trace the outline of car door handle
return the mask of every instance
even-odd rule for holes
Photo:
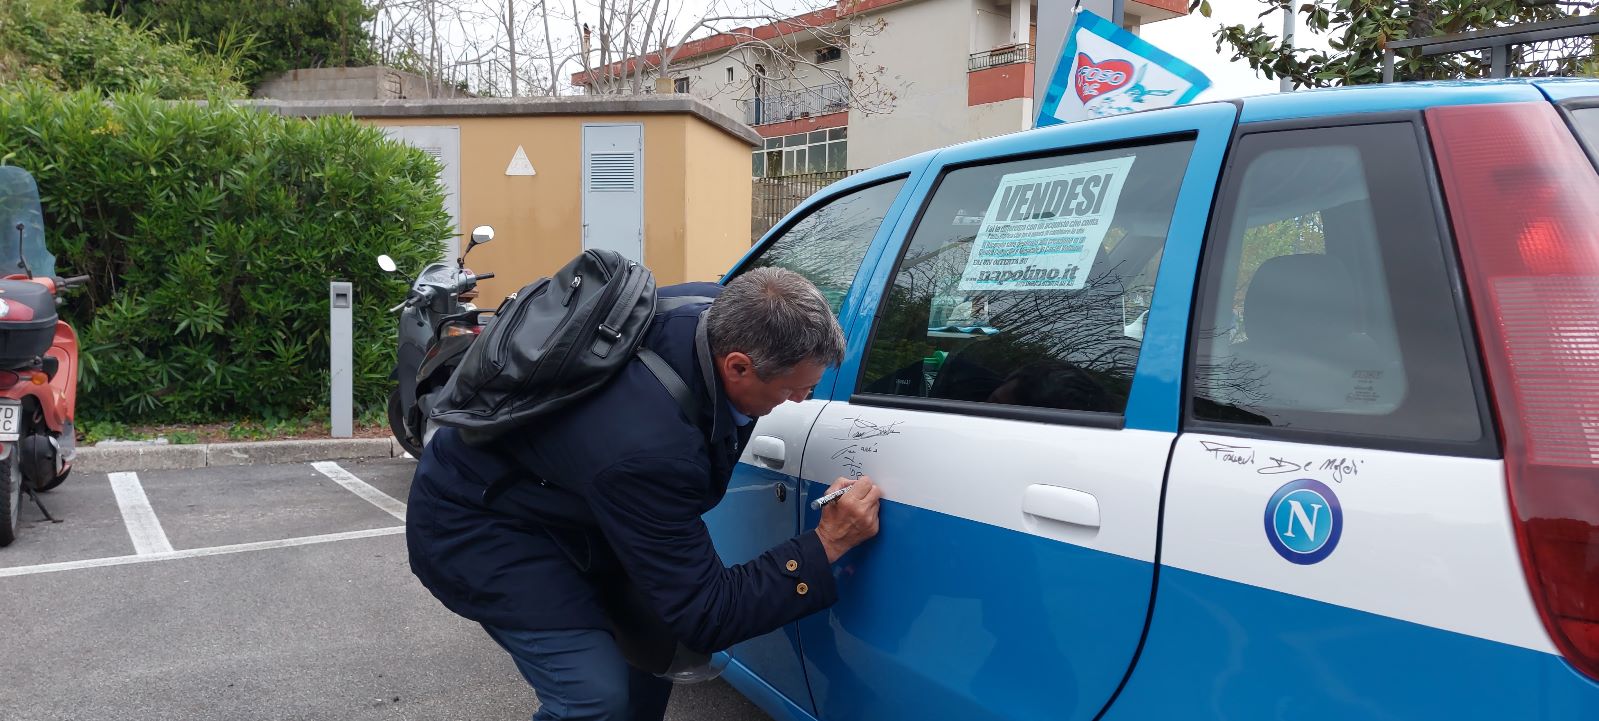
[[[1024,492],[1023,507],[1024,513],[1061,522],[1095,528],[1100,526],[1099,504],[1094,496],[1083,491],[1057,486],[1035,484],[1027,487]]]
[[[753,438],[750,444],[751,453],[761,464],[774,469],[780,469],[785,464],[786,456],[786,446],[783,440],[772,436],[760,435]]]

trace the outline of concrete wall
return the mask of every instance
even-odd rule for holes
[[[972,25],[971,52],[977,52],[1011,44],[1010,35],[1010,2],[1005,2],[1003,8],[988,0],[976,0]]]
[[[750,177],[750,148],[728,142],[725,135],[701,123],[685,123],[686,172],[682,186],[685,197],[685,251],[684,280],[715,280],[751,247],[750,218],[752,210],[752,181]],[[738,168],[740,172],[731,172],[728,168]]]
[[[966,73],[975,8],[973,0],[925,0],[886,7],[861,19],[869,23],[880,18],[886,22],[883,32],[870,39],[873,55],[870,64],[884,66],[881,82],[903,85],[892,113],[869,115],[852,111],[850,129],[850,167],[866,168],[923,151],[966,140],[968,136]]]
[[[449,86],[438,88],[422,76],[381,66],[350,68],[321,68],[292,70],[261,84],[254,93],[256,98],[287,100],[373,100],[471,97],[469,93],[463,92]]]
[[[643,125],[644,259],[663,284],[716,277],[749,247],[751,204],[750,153],[760,139],[753,131],[700,102],[674,95],[653,97],[382,102],[317,102],[245,101],[241,104],[292,116],[350,115],[376,126],[456,126],[460,128],[460,224],[463,229],[485,224],[496,227],[496,241],[473,251],[470,265],[475,271],[497,273],[481,286],[485,306],[560,266],[581,251],[583,126],[588,123],[637,123]],[[518,146],[523,147],[537,175],[507,176],[505,171]]]
[[[461,224],[464,229],[486,224],[496,227],[496,241],[473,251],[470,266],[478,271],[498,274],[481,285],[483,298],[497,299],[554,270],[582,251],[582,126],[586,123],[642,123],[644,127],[644,259],[662,285],[693,279],[713,278],[747,249],[751,196],[750,145],[689,116],[619,114],[582,116],[467,118],[380,118],[365,120],[376,125],[459,125],[461,129]],[[524,148],[538,175],[508,177],[504,172],[518,145]]]

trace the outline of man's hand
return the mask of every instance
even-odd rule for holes
[[[848,490],[839,498],[823,508],[821,520],[816,530],[830,563],[834,562],[846,552],[876,535],[879,529],[878,513],[882,490],[871,482],[868,477],[863,476],[856,481],[840,478],[829,488],[828,493],[848,485]]]

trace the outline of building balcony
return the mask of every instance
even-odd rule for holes
[[[1034,63],[1035,49],[1032,44],[1017,44],[976,53],[969,55],[968,72],[977,72],[1005,65],[1021,63]]]
[[[791,121],[802,118],[819,116],[847,110],[850,103],[850,92],[846,83],[838,82],[792,91],[763,93],[752,99],[740,100],[739,104],[744,112],[744,122],[751,126]]]

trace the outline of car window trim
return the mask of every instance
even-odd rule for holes
[[[1120,430],[1125,426],[1125,413],[1074,410],[1001,404],[995,403],[856,392],[849,397],[849,404],[855,405],[917,411],[947,413],[969,416],[1096,428]]]
[[[1039,408],[988,403],[866,393],[862,391],[867,359],[882,326],[884,303],[881,299],[872,312],[870,331],[867,336],[859,369],[850,396],[850,404],[872,405],[1006,418],[1059,424],[1121,429],[1125,424],[1125,408],[1119,412],[1105,412]],[[885,301],[898,276],[902,264],[931,205],[948,176],[957,170],[1056,156],[1066,156],[1187,141],[1198,142],[1198,128],[1075,146],[1056,147],[1033,151],[995,156],[940,166],[936,177],[922,198],[912,223],[907,230],[899,247],[880,297]]]
[[[1594,110],[1599,113],[1599,96],[1590,96],[1571,99],[1556,104],[1556,108],[1568,128],[1597,170],[1599,170],[1599,138],[1589,139],[1579,132],[1575,117],[1576,112],[1582,110]]]
[[[1190,306],[1188,341],[1183,378],[1181,433],[1200,433],[1260,440],[1472,458],[1497,459],[1503,457],[1497,433],[1497,420],[1488,399],[1478,342],[1478,334],[1470,310],[1454,234],[1440,186],[1435,159],[1421,109],[1242,123],[1235,128],[1218,182],[1201,255],[1194,302]],[[1221,213],[1235,206],[1242,187],[1238,149],[1246,136],[1266,133],[1407,123],[1418,142],[1423,175],[1429,180],[1427,192],[1449,283],[1457,328],[1460,332],[1481,432],[1477,441],[1409,439],[1291,427],[1278,427],[1202,419],[1196,417],[1193,369],[1202,341],[1196,332],[1205,298],[1218,292]]]
[[[810,202],[803,201],[795,208],[802,211],[796,214],[786,222],[767,232],[765,240],[758,245],[735,267],[724,274],[724,278],[732,278],[747,270],[747,266],[768,251],[772,245],[785,236],[796,226],[823,208],[846,196],[865,191],[890,183],[909,180],[911,173],[905,172],[835,190]],[[887,211],[868,243],[868,249],[889,221]],[[865,265],[863,257],[862,268]],[[860,271],[857,267],[857,277]]]

